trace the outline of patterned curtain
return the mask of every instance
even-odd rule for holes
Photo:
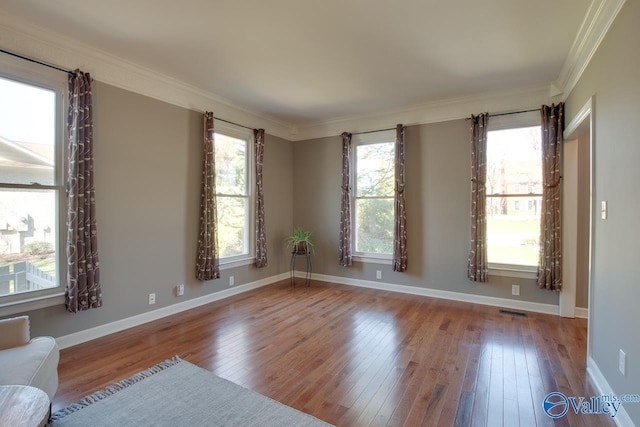
[[[394,210],[394,238],[393,259],[392,263],[393,271],[404,272],[407,268],[407,240],[406,223],[405,192],[405,127],[399,123],[396,128],[395,159],[395,187]]]
[[[255,142],[254,147],[256,182],[256,208],[255,225],[256,232],[255,264],[257,268],[267,267],[267,246],[265,220],[262,171],[263,167],[264,147],[264,129],[253,129]]]
[[[564,103],[550,106],[542,106],[541,111],[543,182],[541,213],[540,253],[538,271],[538,287],[551,290],[560,291],[562,286],[562,257],[561,234],[561,193],[560,182],[561,152],[563,140],[563,117]]]
[[[471,115],[471,229],[470,252],[468,260],[468,276],[471,281],[486,282],[488,278],[488,269],[486,239],[486,149],[487,139],[488,113],[484,113],[477,116]]]
[[[69,76],[69,103],[67,127],[68,135],[68,173],[67,194],[68,202],[67,225],[67,251],[68,275],[65,293],[65,304],[67,310],[74,313],[102,306],[102,295],[100,282],[96,219],[93,156],[93,133],[91,75],[77,70]]]
[[[215,157],[213,113],[209,112],[205,112],[204,117],[204,148],[202,182],[201,193],[201,205],[200,228],[198,242],[198,252],[196,266],[196,278],[203,281],[207,280],[220,279],[220,274],[218,252],[217,225],[217,218],[215,172]]]
[[[350,169],[352,153],[351,133],[344,132],[342,135],[342,192],[340,220],[339,262],[341,266],[352,266],[351,240],[351,189],[350,182],[351,174]]]

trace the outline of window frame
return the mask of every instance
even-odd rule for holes
[[[392,263],[393,253],[385,254],[368,252],[356,251],[357,237],[357,225],[356,204],[359,197],[357,197],[357,147],[382,143],[393,143],[393,153],[395,158],[395,142],[396,138],[395,129],[392,130],[353,135],[351,140],[353,151],[351,162],[351,171],[350,176],[351,184],[351,229],[352,237],[351,242],[352,258],[354,261],[378,264],[391,265]],[[394,170],[395,175],[395,163],[393,163]],[[394,199],[395,194],[390,197]]]
[[[246,192],[244,196],[232,196],[235,197],[245,197],[248,204],[246,220],[246,226],[247,236],[246,240],[247,252],[243,254],[219,258],[220,269],[223,270],[253,263],[255,260],[255,171],[254,148],[255,143],[253,132],[249,129],[221,121],[216,122],[214,117],[214,145],[215,143],[215,135],[220,134],[228,137],[240,139],[246,141],[247,156],[246,157]],[[214,197],[232,197],[216,193]]]
[[[495,116],[490,119],[487,130],[487,150],[489,141],[488,136],[489,132],[493,131],[522,128],[526,127],[541,126],[540,118],[540,114],[538,110],[512,115]],[[515,278],[536,279],[538,267],[537,265],[532,266],[528,265],[499,263],[487,261],[488,265],[489,274],[495,276],[501,276]],[[542,194],[526,192],[514,196],[523,197],[537,197]],[[513,195],[504,193],[502,196],[512,197]],[[487,194],[486,198],[494,196]],[[520,183],[517,187],[521,187]]]
[[[53,185],[43,184],[22,184],[0,183],[0,188],[13,189],[34,189],[53,190],[57,192],[55,199],[56,231],[56,262],[57,272],[56,277],[57,285],[53,288],[24,292],[17,294],[0,296],[0,316],[9,315],[57,305],[64,303],[64,288],[67,281],[67,263],[66,256],[67,236],[66,232],[67,208],[66,186],[67,178],[67,154],[66,139],[67,135],[66,122],[68,106],[68,75],[63,72],[3,54],[0,58],[0,77],[21,83],[53,91],[55,95],[56,104],[55,109],[55,160],[54,181]]]

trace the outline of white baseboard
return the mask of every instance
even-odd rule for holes
[[[168,316],[216,301],[236,295],[289,278],[289,273],[287,272],[242,285],[206,295],[137,315],[67,335],[56,338],[56,341],[60,349],[66,348],[88,341],[98,338]]]
[[[575,317],[587,319],[588,317],[588,308],[576,307],[575,310]]]
[[[64,349],[88,341],[133,327],[206,304],[239,294],[289,278],[289,273],[288,272],[224,290],[123,319],[56,338],[59,348]],[[317,280],[353,286],[425,296],[438,298],[527,311],[558,315],[558,306],[547,304],[469,294],[403,285],[325,275],[313,273],[312,278]],[[295,271],[296,277],[303,278],[306,273],[299,271]],[[576,315],[581,318],[581,310],[587,310],[577,308]]]
[[[588,357],[587,362],[587,374],[592,381],[599,395],[608,395],[612,394],[617,395],[613,390],[600,370],[593,358]],[[616,415],[613,419],[617,426],[622,427],[635,427],[635,425],[622,404]]]
[[[318,274],[313,273],[312,278],[316,280],[341,284],[360,287],[411,294],[478,304],[501,307],[518,310],[522,310],[547,314],[559,315],[559,306],[550,304],[539,303],[478,295],[424,288],[373,281]],[[305,273],[300,271],[296,271],[296,277],[304,277]]]

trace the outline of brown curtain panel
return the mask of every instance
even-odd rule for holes
[[[92,90],[90,74],[76,70],[69,78],[69,105],[67,122],[68,148],[68,172],[67,195],[68,204],[67,221],[67,252],[68,274],[65,292],[65,303],[67,311],[76,312],[103,306],[100,280],[97,241],[93,156]]]
[[[351,133],[344,132],[342,135],[342,192],[340,217],[339,250],[339,264],[346,267],[352,265],[351,238],[351,184],[350,186],[351,173],[350,169],[352,153]]]
[[[203,281],[216,279],[220,278],[220,272],[218,254],[217,223],[215,168],[214,123],[213,113],[205,111],[204,118],[203,168],[202,177],[200,227],[198,241],[198,249],[196,267],[196,278]]]
[[[471,228],[470,251],[468,262],[468,276],[471,281],[486,282],[488,278],[487,246],[486,237],[486,155],[487,139],[488,113],[483,113],[477,116],[471,115]]]
[[[406,128],[399,123],[396,128],[395,159],[395,184],[394,207],[394,242],[392,266],[394,271],[403,272],[407,270],[407,240],[406,223],[405,192],[405,132]]]
[[[267,246],[265,220],[264,198],[263,191],[263,180],[262,176],[264,152],[264,137],[265,133],[264,129],[254,129],[254,150],[255,162],[256,184],[256,195],[255,232],[256,243],[255,254],[255,264],[257,268],[267,267]]]
[[[564,103],[550,106],[541,106],[541,124],[543,179],[541,214],[540,254],[538,272],[538,287],[550,290],[560,291],[562,286],[562,256],[561,233],[561,190],[560,186],[561,178],[561,155],[563,139],[563,117]]]

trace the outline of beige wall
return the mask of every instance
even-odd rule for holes
[[[558,304],[558,294],[537,288],[534,280],[499,277],[492,277],[488,283],[475,283],[468,280],[466,274],[469,247],[470,175],[469,124],[463,120],[408,127],[406,134],[406,192],[409,261],[406,273],[393,272],[390,265],[355,263],[353,267],[345,268],[339,266],[337,253],[341,188],[341,137],[331,137],[294,143],[294,224],[309,228],[314,233],[318,248],[313,260],[314,273],[375,281],[375,270],[382,270],[384,276],[380,282],[441,290],[551,304]],[[520,298],[511,296],[511,284],[521,284]]]
[[[576,308],[588,308],[589,238],[590,228],[589,207],[590,173],[589,155],[590,145],[589,130],[580,128],[584,134],[566,139],[563,146],[562,185],[562,196],[563,212],[562,216],[563,228],[563,293],[565,290],[570,293],[562,296],[573,296]],[[567,309],[567,302],[562,306]]]
[[[94,83],[95,178],[101,276],[104,307],[74,315],[64,311],[64,307],[54,307],[30,312],[33,334],[49,334],[57,337],[122,319],[228,288],[228,276],[233,274],[237,286],[288,271],[288,262],[282,242],[292,226],[292,142],[267,135],[265,140],[264,179],[269,265],[263,269],[248,266],[222,271],[222,279],[203,283],[195,280],[195,263],[199,216],[202,132],[202,114],[119,89],[99,82]],[[179,298],[174,295],[174,286],[185,283],[185,295]],[[157,305],[148,305],[147,300],[150,292],[157,293]]]
[[[640,377],[640,342],[636,328],[640,323],[640,312],[637,306],[640,299],[640,290],[637,271],[640,235],[640,229],[637,225],[640,206],[640,194],[638,190],[640,149],[638,141],[640,133],[640,50],[636,47],[640,36],[640,2],[627,0],[567,101],[566,106],[567,124],[593,96],[594,141],[595,147],[594,241],[592,298],[591,302],[590,343],[593,359],[615,393],[639,393]],[[631,403],[623,405],[635,424],[640,426],[640,403]],[[627,353],[627,373],[624,377],[618,370],[618,354],[620,348]],[[608,201],[609,213],[607,221],[600,218],[599,205],[604,200]]]
[[[313,272],[375,281],[375,270],[383,269],[383,282],[511,299],[510,284],[522,284],[520,299],[557,305],[557,294],[537,289],[533,280],[494,278],[487,284],[470,283],[466,277],[469,230],[469,167],[468,124],[463,120],[409,127],[407,131],[407,197],[409,237],[409,270],[403,274],[391,272],[390,266],[356,263],[351,269],[337,266],[338,216],[340,200],[340,137],[332,137],[293,143],[267,135],[264,173],[266,198],[267,230],[269,234],[269,268],[260,270],[247,266],[223,272],[223,279],[202,284],[194,279],[195,246],[197,237],[202,123],[201,114],[97,82],[95,88],[96,181],[104,307],[73,315],[58,306],[31,312],[33,333],[62,336],[226,289],[229,275],[233,274],[238,285],[288,271],[289,258],[282,239],[297,224],[313,230],[318,247]],[[567,100],[566,111],[567,122],[594,95],[595,185],[594,284],[591,305],[591,345],[593,358],[616,393],[638,393],[640,345],[633,328],[640,320],[636,304],[640,297],[635,268],[640,229],[635,226],[640,200],[636,187],[640,177],[638,170],[640,117],[640,52],[632,42],[640,39],[640,3],[627,2],[579,82]],[[628,374],[624,377],[617,371],[617,357],[620,347],[628,354]],[[602,199],[610,202],[610,218],[600,221],[597,208]],[[640,405],[625,405],[636,424],[640,424]],[[174,285],[185,282],[185,297],[173,297]],[[147,304],[148,292],[158,293],[155,307]],[[578,292],[578,306],[585,306],[584,293]]]
[[[590,151],[590,134],[588,132],[578,137],[577,148],[578,186],[578,192],[577,203],[578,207],[577,230],[577,248],[576,259],[577,263],[576,282],[576,307],[584,308],[588,308],[588,284],[589,250],[589,235],[590,231],[589,212],[589,196],[590,174],[589,176],[590,161],[589,157]]]

